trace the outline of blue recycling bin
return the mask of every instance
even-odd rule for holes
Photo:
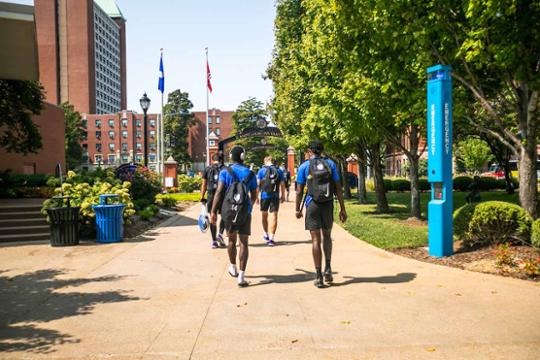
[[[99,196],[101,204],[92,206],[96,215],[96,220],[97,236],[96,241],[102,243],[113,243],[122,241],[123,235],[123,212],[126,205],[124,204],[108,204],[110,198],[118,198],[118,195],[114,194],[104,194]]]

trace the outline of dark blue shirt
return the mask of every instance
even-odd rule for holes
[[[239,181],[243,181],[247,177],[251,171],[246,166],[238,164],[234,164],[230,166]],[[220,173],[219,178],[219,183],[224,183],[224,191],[226,192],[228,188],[234,181],[233,177],[229,173],[227,169],[223,169]],[[257,183],[256,178],[254,175],[247,185],[248,190],[252,191],[257,189]],[[248,208],[251,215],[252,209],[251,199]]]
[[[284,182],[284,175],[282,170],[278,168],[276,168],[278,175],[278,191],[276,192],[269,192],[271,193],[263,192],[261,194],[261,199],[265,199],[278,197],[279,195],[279,185],[283,180]],[[267,172],[268,171],[268,167],[264,166],[266,167],[261,168],[258,173],[257,175],[257,179],[262,180],[264,180]]]
[[[302,163],[298,170],[297,175],[297,180],[296,178],[297,183],[301,185],[306,185],[309,174],[309,160]],[[335,183],[339,183],[340,179],[339,174],[337,170],[336,164],[330,159],[325,159],[331,170],[332,174],[332,178]],[[307,207],[312,200],[311,196],[307,194],[305,206]]]

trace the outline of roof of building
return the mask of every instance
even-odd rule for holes
[[[94,0],[95,3],[109,16],[113,18],[117,18],[119,17],[125,20],[125,19],[117,4],[115,0]]]

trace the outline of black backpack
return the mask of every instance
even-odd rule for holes
[[[264,179],[261,188],[262,191],[268,193],[274,193],[278,191],[279,177],[279,175],[277,169],[273,166],[268,166],[267,168],[266,166],[266,171]]]
[[[254,176],[253,172],[250,171],[249,175],[244,180],[240,181],[231,167],[227,167],[226,169],[233,178],[233,183],[227,188],[221,210],[222,218],[226,224],[241,225],[247,221],[249,217],[249,208],[250,198],[249,191],[247,186]]]
[[[321,158],[315,158],[310,160],[309,161],[308,192],[314,201],[321,203],[331,201],[333,200],[334,190],[332,175],[332,171],[326,160]]]
[[[209,194],[214,194],[216,191],[218,186],[219,176],[220,173],[223,167],[223,165],[219,164],[214,164],[209,167],[209,171],[207,173],[207,190]]]

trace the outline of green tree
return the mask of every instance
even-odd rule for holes
[[[188,138],[189,128],[195,124],[195,116],[191,111],[193,105],[189,98],[189,94],[178,89],[168,94],[167,104],[164,107],[164,122],[163,129],[165,142],[169,142],[168,152],[167,156],[170,155],[180,164],[187,164],[191,162],[188,150]]]
[[[479,174],[484,166],[493,158],[490,147],[488,145],[485,141],[478,138],[469,138],[458,144],[456,156],[463,164],[467,171],[475,175]]]
[[[39,127],[32,121],[32,115],[37,115],[41,113],[44,97],[43,90],[39,83],[30,81],[4,80],[0,80],[0,128],[2,128],[2,133],[0,136],[0,146],[11,152],[26,154],[31,153],[37,153],[42,147],[42,138],[39,131]]]
[[[85,130],[83,123],[82,118],[79,112],[75,111],[74,106],[66,102],[65,102],[60,105],[64,112],[65,134],[65,140],[66,162],[68,169],[74,169],[82,163],[83,153],[81,142],[84,140]]]

